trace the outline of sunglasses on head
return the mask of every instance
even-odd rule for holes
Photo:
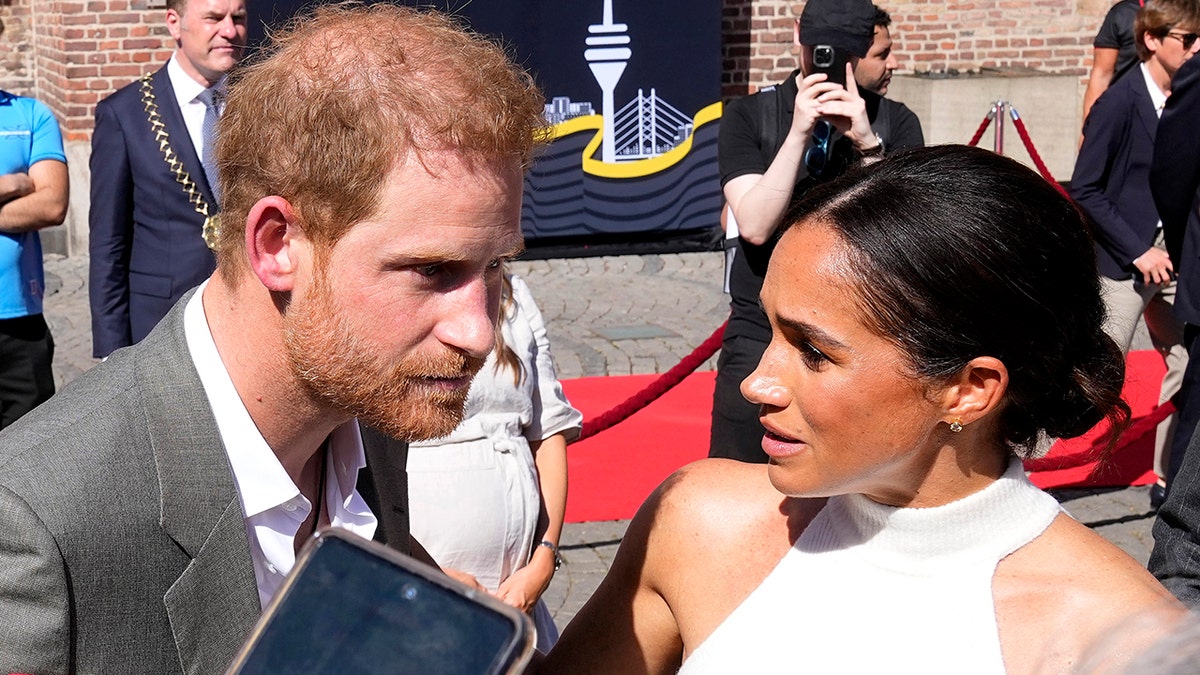
[[[829,151],[829,144],[833,128],[832,124],[824,120],[819,120],[814,126],[812,134],[812,145],[804,152],[803,161],[810,175],[818,177],[822,174],[827,164]]]
[[[1185,50],[1190,50],[1196,42],[1199,36],[1196,32],[1190,32],[1186,33],[1175,31],[1169,31],[1166,37],[1172,37],[1180,40]]]

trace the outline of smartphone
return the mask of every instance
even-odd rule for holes
[[[445,576],[441,571],[337,527],[320,531],[303,549],[291,573],[266,610],[227,672],[235,675],[433,673],[452,675],[485,675],[519,673],[528,662],[534,650],[534,631],[531,620],[521,611]]]
[[[844,50],[831,45],[814,45],[812,55],[814,72],[826,73],[827,81],[837,83],[845,87],[846,83],[846,65],[849,59],[848,53]]]

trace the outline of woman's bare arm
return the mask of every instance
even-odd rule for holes
[[[661,538],[660,510],[664,495],[670,488],[668,479],[642,506],[629,526],[608,574],[581,611],[574,617],[540,668],[539,673],[671,673],[678,669],[682,656],[682,641],[671,609],[656,587],[661,557],[670,554]]]

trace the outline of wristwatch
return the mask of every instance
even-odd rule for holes
[[[552,551],[554,558],[554,571],[558,571],[563,562],[558,550],[558,546],[547,540],[541,540],[538,546],[544,546]]]
[[[877,144],[870,148],[858,150],[861,157],[880,157],[884,155],[885,149],[884,142],[881,136],[876,132],[875,137]]]

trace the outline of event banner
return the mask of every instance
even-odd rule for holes
[[[655,240],[715,230],[722,204],[716,158],[717,130],[720,113],[720,2],[716,0],[429,0],[405,4],[428,6],[460,16],[476,31],[498,37],[533,74],[546,96],[545,114],[555,139],[541,154],[526,180],[522,226],[530,245],[549,242],[582,245]],[[263,23],[276,25],[308,4],[300,0],[250,2],[252,41],[261,34]]]

